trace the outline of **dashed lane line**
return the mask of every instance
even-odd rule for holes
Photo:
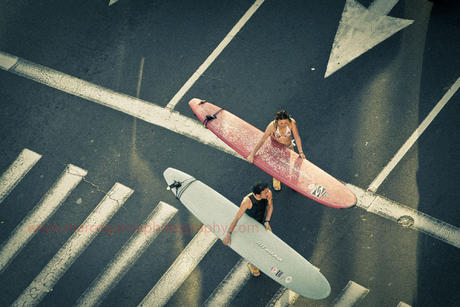
[[[129,197],[133,192],[133,190],[117,182],[108,193],[87,218],[83,223],[85,231],[74,232],[68,240],[55,255],[40,273],[35,278],[32,282],[16,300],[11,306],[36,306],[50,292],[59,280],[65,273],[79,256],[89,245],[97,235],[98,231],[92,231],[92,229],[97,229],[106,225],[106,224]]]
[[[9,238],[4,242],[0,248],[0,272],[3,272],[13,259],[36,234],[43,230],[42,228],[48,219],[57,211],[61,204],[65,201],[72,191],[81,181],[87,173],[87,171],[73,165],[69,164],[55,183],[39,202],[13,231]]]
[[[176,213],[177,209],[161,201],[144,222],[145,227],[144,231],[133,235],[129,240],[106,267],[91,284],[81,297],[77,301],[76,306],[99,306],[108,295],[110,290],[114,288],[159,234],[162,225],[166,225]],[[153,225],[154,228],[147,229]]]
[[[32,151],[28,149],[23,149],[14,162],[10,166],[2,175],[0,178],[0,204],[5,199],[14,188],[24,177],[30,170],[39,160],[41,157],[41,155]]]

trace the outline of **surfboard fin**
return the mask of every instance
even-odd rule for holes
[[[169,191],[170,190],[173,188],[176,188],[177,191],[177,188],[181,187],[182,185],[180,182],[176,181],[175,180],[172,184],[168,185],[166,189]]]

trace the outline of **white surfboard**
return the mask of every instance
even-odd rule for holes
[[[330,285],[324,276],[310,263],[293,249],[274,234],[266,230],[264,226],[244,213],[238,222],[232,234],[230,248],[257,267],[268,276],[280,284],[304,297],[314,299],[323,299],[330,295]],[[239,208],[223,196],[202,182],[183,172],[169,167],[163,174],[166,181],[171,190],[190,212],[194,215],[211,231],[222,240]]]

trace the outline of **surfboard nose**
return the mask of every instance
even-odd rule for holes
[[[322,292],[318,292],[318,300],[327,298],[330,294],[331,292],[331,288],[329,283],[325,277],[324,279],[324,284],[323,282]]]
[[[304,297],[316,300],[321,300],[326,298],[330,295],[331,291],[331,287],[328,281],[324,275],[319,274],[313,276],[305,277],[310,280],[298,289],[291,289],[295,292]],[[318,271],[319,273],[319,268]]]
[[[164,177],[168,185],[170,185],[174,183],[175,181],[180,182],[184,182],[185,180],[193,178],[192,176],[184,172],[171,167],[168,167],[163,173],[163,177]]]
[[[189,105],[192,109],[192,110],[201,103],[202,100],[198,98],[194,98],[189,101]]]

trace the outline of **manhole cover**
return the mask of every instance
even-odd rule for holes
[[[402,225],[402,226],[407,227],[413,226],[414,222],[414,219],[410,216],[405,215],[398,218],[397,222]]]

